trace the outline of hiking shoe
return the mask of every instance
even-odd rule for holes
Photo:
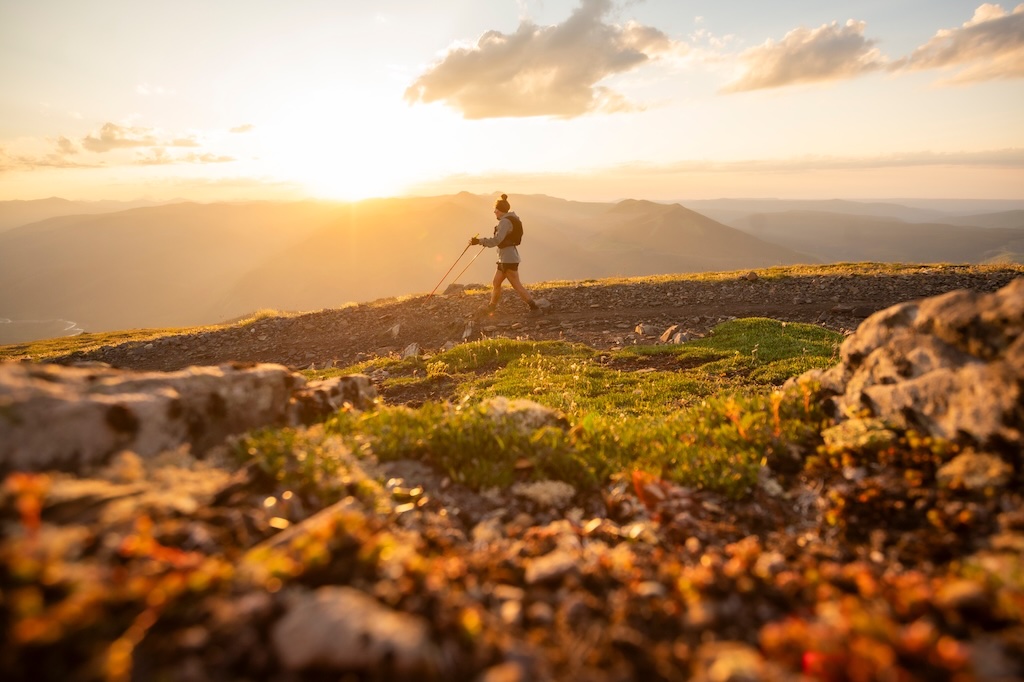
[[[493,315],[495,311],[495,307],[490,305],[485,305],[475,311],[474,316],[477,317],[485,317]]]

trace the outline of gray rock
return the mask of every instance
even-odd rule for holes
[[[1019,426],[1024,423],[1024,402],[1021,387],[1024,383],[1024,278],[1018,278],[993,294],[962,290],[918,301],[899,304],[871,315],[841,346],[841,362],[830,370],[804,374],[802,379],[819,381],[836,408],[836,417],[841,420],[865,410],[895,428],[914,429],[931,436],[990,449],[1019,451],[1024,444]]]
[[[370,378],[365,375],[348,375],[308,383],[293,394],[289,421],[293,423],[310,424],[321,420],[348,405],[360,410],[370,409],[375,405],[378,393]]]
[[[303,377],[279,365],[267,364],[194,367],[174,372],[134,372],[101,367],[86,368],[10,363],[0,365],[0,472],[55,470],[78,472],[107,462],[114,454],[128,449],[145,459],[187,445],[194,454],[202,454],[231,436],[256,428],[310,422],[333,412],[347,402],[361,408],[373,403],[376,394],[367,377],[344,377],[308,385]]]
[[[529,585],[555,580],[574,570],[578,562],[578,558],[574,553],[561,549],[555,549],[547,555],[525,560],[525,581]]]
[[[766,678],[766,663],[758,650],[745,643],[728,641],[702,643],[695,653],[692,679],[704,682],[757,682]]]
[[[169,373],[69,368],[50,365],[0,364],[0,470],[74,469],[103,463],[115,452],[128,448],[144,458],[188,443],[195,452],[203,452],[228,436],[259,426],[286,423],[292,390],[306,382],[280,365],[197,367]]]
[[[1013,474],[1013,467],[1000,458],[990,454],[968,451],[960,454],[942,466],[936,473],[937,480],[941,485],[951,488],[960,488],[968,490],[983,490],[989,488],[999,488],[1005,486],[1010,480]]]
[[[275,653],[286,669],[297,671],[315,667],[344,671],[374,671],[377,675],[389,671],[403,675],[436,671],[437,653],[431,641],[428,625],[420,618],[390,609],[359,590],[341,586],[326,586],[315,591],[293,594],[286,614],[272,627],[271,638]]]
[[[660,343],[669,343],[672,338],[676,335],[679,329],[679,325],[672,325],[663,332],[659,338]]]
[[[521,429],[534,430],[547,426],[565,429],[569,429],[569,423],[566,417],[561,412],[527,399],[515,399],[511,400],[499,396],[483,403],[481,408],[490,419],[498,421],[510,421]]]

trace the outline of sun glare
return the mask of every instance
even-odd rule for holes
[[[402,142],[409,136],[409,122],[396,120],[395,115],[365,104],[358,104],[343,95],[320,93],[303,102],[279,111],[277,119],[268,131],[267,154],[272,163],[274,174],[282,180],[301,185],[314,197],[342,200],[356,200],[372,197],[397,195],[418,179],[416,174],[424,170],[423,159],[410,159],[404,152],[406,145]]]

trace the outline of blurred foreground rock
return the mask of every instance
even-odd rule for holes
[[[228,364],[215,367],[193,367],[173,372],[134,372],[102,367],[68,367],[22,363],[0,363],[0,472],[53,470],[76,471],[106,463],[113,454],[127,449],[145,458],[186,445],[199,455],[229,436],[260,427],[310,423],[340,408],[346,402],[362,408],[372,403],[377,393],[367,377],[344,377],[308,384],[304,378],[277,364]]]

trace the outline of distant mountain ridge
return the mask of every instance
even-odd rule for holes
[[[62,215],[0,231],[0,317],[15,320],[68,320],[89,331],[210,324],[244,316],[260,309],[315,310],[359,301],[429,292],[462,253],[466,253],[441,287],[466,268],[461,283],[489,283],[493,272],[495,251],[465,247],[470,236],[491,234],[493,197],[462,193],[454,195],[369,200],[355,203],[318,202],[177,203],[86,215]],[[936,251],[927,234],[901,237],[906,222],[878,223],[881,218],[818,213],[816,219],[833,221],[833,229],[810,226],[797,214],[777,214],[739,230],[683,205],[634,200],[611,203],[570,201],[542,195],[512,196],[513,208],[524,220],[523,282],[738,270],[824,261],[877,260],[972,262],[991,257],[1012,259],[1023,252],[1016,229],[941,226],[947,251]],[[857,257],[864,240],[892,248]],[[862,238],[838,239],[843,230],[860,232]],[[1014,219],[1012,213],[992,217],[993,223]],[[67,205],[57,202],[51,208],[64,211]],[[980,229],[988,242],[977,239]]]
[[[0,232],[23,225],[59,216],[100,214],[159,204],[164,202],[140,201],[129,202],[115,201],[75,201],[54,197],[45,199],[0,201]]]
[[[737,226],[752,235],[789,248],[800,247],[826,262],[845,261],[982,263],[991,262],[1021,262],[1024,257],[1024,212],[993,214],[989,225],[1014,224],[1014,218],[1020,218],[1016,228],[985,226],[987,216],[975,216],[961,219],[967,224],[913,223],[886,217],[847,215],[816,211],[790,211],[786,212],[753,215],[737,222]]]

